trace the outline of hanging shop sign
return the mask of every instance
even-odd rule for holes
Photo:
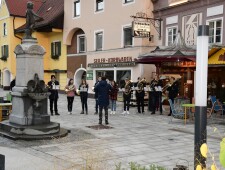
[[[86,73],[86,80],[93,80],[93,70],[87,70]]]
[[[138,21],[133,21],[132,24],[133,36],[136,37],[148,37],[152,36],[150,34],[151,29],[150,26],[150,22]]]

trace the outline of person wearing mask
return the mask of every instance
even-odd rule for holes
[[[123,93],[124,107],[124,112],[121,114],[129,114],[129,109],[131,97],[131,82],[127,77],[125,80],[125,85]]]
[[[170,98],[173,104],[174,104],[174,100],[177,96],[179,91],[179,85],[177,81],[176,82],[174,77],[171,77],[170,80],[171,86],[167,88],[169,100]],[[172,112],[171,107],[170,108],[170,114],[169,112],[168,116],[171,116]]]
[[[75,96],[76,88],[74,84],[74,80],[72,79],[71,78],[65,88],[65,91],[67,95],[68,108],[67,106],[68,110],[68,114],[72,114],[72,110],[74,98]]]
[[[86,81],[86,80],[83,79],[79,87],[80,95],[81,102],[82,106],[82,110],[80,114],[84,114],[84,109],[86,112],[87,115],[88,113],[87,99],[88,97],[88,89],[89,87]]]
[[[104,108],[105,114],[105,124],[107,125],[109,124],[108,119],[108,114],[109,98],[109,94],[112,89],[112,86],[109,84],[107,82],[105,77],[102,77],[102,80],[96,85],[94,89],[95,91],[98,95],[99,112],[99,123],[101,126],[102,122],[102,112]]]
[[[52,117],[53,115],[53,105],[54,103],[54,107],[55,115],[61,115],[58,112],[57,101],[58,103],[58,97],[59,83],[56,79],[55,75],[51,75],[51,81],[48,82],[48,86],[50,94],[49,98],[50,102],[50,110]]]
[[[95,91],[95,96],[94,94],[95,100],[95,113],[93,114],[98,114],[99,107],[98,102],[98,95]],[[94,89],[95,87],[101,80],[102,79],[101,76],[99,76],[97,81],[94,86]]]
[[[116,114],[116,103],[117,99],[118,89],[116,82],[113,80],[111,83],[112,89],[110,93],[111,106],[111,110],[110,114]]]

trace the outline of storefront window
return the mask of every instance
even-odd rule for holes
[[[125,81],[124,81],[127,76],[130,80],[131,76],[131,70],[117,70],[117,80],[116,81],[119,87],[124,87],[125,85]]]
[[[102,76],[100,77],[104,76],[111,81],[114,80],[114,71],[112,70],[100,70],[96,71],[96,77]]]

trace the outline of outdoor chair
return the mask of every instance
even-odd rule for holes
[[[172,111],[171,118],[171,119],[169,123],[173,121],[172,120],[173,118],[180,119],[184,119],[185,114],[182,110],[181,112],[180,109],[177,109],[172,102],[172,100],[170,99],[168,100]]]
[[[216,100],[216,96],[210,96],[210,100],[212,103],[212,107],[207,109],[207,118],[211,118],[211,119],[215,118],[213,116],[214,114],[216,118],[218,115],[222,115],[223,117],[224,111],[223,106],[217,98]]]
[[[217,96],[210,96],[211,104],[212,102],[212,107],[209,111],[209,118],[212,117],[212,114],[216,114],[217,117],[218,113],[221,113],[222,116],[224,113],[223,105],[222,105],[216,97]]]

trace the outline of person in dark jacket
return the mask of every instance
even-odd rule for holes
[[[56,79],[55,75],[51,75],[51,81],[48,82],[48,86],[50,93],[51,93],[49,97],[50,103],[50,110],[52,117],[53,115],[53,105],[54,103],[54,107],[55,115],[61,115],[58,113],[57,100],[58,102],[58,97],[59,83]]]
[[[107,82],[105,77],[102,77],[102,80],[95,86],[94,90],[98,95],[99,112],[99,124],[102,124],[102,111],[104,108],[105,112],[105,123],[106,125],[109,124],[108,119],[108,112],[109,98],[109,94],[112,89],[112,86],[109,84]]]
[[[139,77],[138,76],[137,88],[136,93],[137,105],[138,113],[143,113],[144,115],[144,98],[145,94],[144,87],[144,80],[143,80]]]
[[[111,113],[109,114],[116,114],[116,104],[118,91],[118,87],[115,81],[113,80],[111,83],[112,89],[110,93],[111,107]]]
[[[96,103],[95,104],[95,113],[93,114],[98,114],[99,107],[98,102],[98,95],[95,91],[95,95],[94,95]],[[96,86],[101,80],[101,76],[99,76],[97,81],[94,86],[95,88]]]
[[[86,110],[86,114],[88,114],[87,97],[88,99],[88,89],[89,87],[86,81],[86,80],[83,79],[82,82],[79,87],[80,95],[81,102],[82,106],[82,110],[80,114],[84,114],[84,110]]]
[[[179,85],[177,81],[176,82],[174,77],[171,77],[170,82],[171,82],[171,86],[167,88],[168,93],[169,91],[168,96],[170,100],[171,98],[172,103],[174,103],[174,98],[176,98],[178,94],[179,90]],[[168,116],[171,116],[172,112],[171,107],[170,110],[170,114],[169,112]]]

